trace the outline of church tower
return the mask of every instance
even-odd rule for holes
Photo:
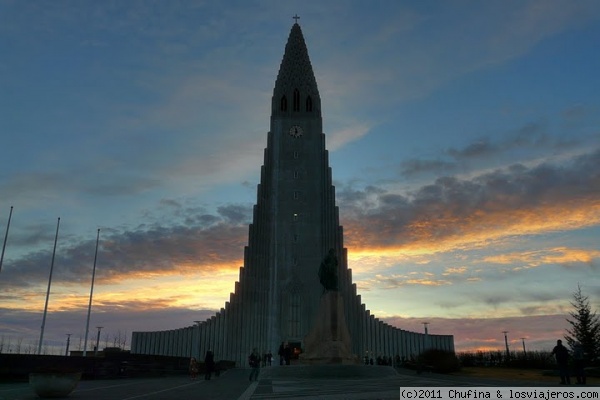
[[[324,135],[322,130],[321,99],[303,35],[299,23],[292,26],[272,95],[270,129],[252,225],[250,231],[245,263],[246,272],[255,279],[267,279],[268,303],[267,320],[262,322],[266,327],[267,348],[273,348],[283,341],[287,341],[299,347],[314,321],[322,289],[318,276],[319,265],[330,249],[334,249],[340,261],[340,270],[346,269],[341,230],[339,224]]]
[[[304,339],[314,323],[323,289],[318,278],[319,265],[332,248],[338,259],[339,292],[343,300],[345,317],[352,340],[352,353],[359,356],[412,357],[429,348],[435,348],[454,351],[453,336],[410,332],[391,326],[372,315],[362,302],[347,265],[347,252],[343,245],[343,233],[335,203],[335,194],[322,125],[321,101],[316,81],[300,25],[296,21],[290,32],[272,96],[270,125],[253,214],[253,221],[249,228],[248,244],[244,250],[244,263],[230,299],[216,315],[194,326],[158,332],[133,332],[131,344],[132,353],[190,357],[194,354],[202,359],[207,349],[212,349],[217,359],[235,361],[237,366],[247,366],[247,358],[253,348],[276,355],[281,342],[289,342],[292,347],[302,349]]]

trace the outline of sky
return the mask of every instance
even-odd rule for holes
[[[549,350],[566,332],[573,294],[579,286],[594,310],[600,309],[600,4],[596,0],[484,1],[274,1],[22,1],[0,0],[0,238],[8,232],[0,283],[0,351],[26,352],[38,346],[57,224],[60,219],[44,338],[44,351],[61,351],[71,333],[71,349],[83,348],[97,233],[100,229],[89,337],[96,338],[96,327],[103,326],[100,345],[129,345],[131,332],[180,328],[211,316],[228,301],[241,267],[269,128],[271,96],[294,14],[298,14],[321,95],[324,129],[350,267],[364,304],[374,315],[397,327],[421,332],[426,321],[432,334],[453,334],[457,351],[504,349],[504,330],[511,350]]]

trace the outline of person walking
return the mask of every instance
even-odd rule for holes
[[[280,363],[279,364],[280,366],[284,365],[285,357],[284,359],[285,355],[284,349],[285,350],[284,346],[284,342],[281,342],[278,352],[279,358]]]
[[[288,342],[285,342],[284,351],[285,366],[286,365],[290,365],[291,356],[292,352],[292,349]]]
[[[261,358],[256,348],[255,347],[249,357],[249,365],[252,369],[249,379],[251,381],[257,381],[260,371],[260,366]]]
[[[206,352],[205,359],[205,380],[210,380],[211,378],[212,373],[214,370],[215,364],[214,357],[214,353],[210,349]]]
[[[195,357],[191,357],[189,367],[190,378],[191,380],[195,380],[197,376],[199,370],[199,366],[197,361]]]
[[[562,345],[562,340],[559,339],[556,346],[552,349],[551,355],[554,355],[559,368],[559,372],[561,381],[560,384],[570,384],[570,379],[569,375],[568,368],[569,353],[566,347]]]

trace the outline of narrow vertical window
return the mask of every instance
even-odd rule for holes
[[[293,240],[294,242],[298,242],[298,234],[294,234],[293,236]]]
[[[283,111],[287,111],[287,99],[285,95],[281,98],[280,106],[280,110]]]
[[[299,153],[296,151],[294,151],[293,156],[294,159],[298,159],[299,157]]]
[[[301,336],[300,327],[300,311],[301,297],[299,292],[298,294],[298,290],[294,290],[291,294],[290,308],[289,312],[290,318],[290,330],[289,332],[290,336],[295,338]]]
[[[296,88],[293,93],[293,111],[300,111],[300,97],[299,90]]]
[[[296,171],[294,171],[294,177],[296,180],[299,176],[299,173],[296,169]]]
[[[294,199],[298,199],[299,197],[299,192],[295,190],[293,193],[293,197]]]
[[[312,100],[310,96],[308,96],[306,100],[306,111],[308,112],[312,112]]]

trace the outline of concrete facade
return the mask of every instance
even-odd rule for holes
[[[162,332],[133,332],[130,349],[133,353],[204,357],[206,350],[213,349],[216,359],[234,360],[238,366],[246,366],[248,356],[255,346],[261,353],[271,351],[275,357],[282,341],[302,344],[313,323],[323,290],[318,277],[319,265],[330,249],[335,249],[339,263],[339,289],[344,301],[345,316],[352,339],[352,351],[361,358],[367,353],[376,356],[411,358],[424,349],[426,341],[442,349],[454,351],[453,336],[444,335],[427,335],[403,331],[375,318],[361,301],[347,264],[347,251],[343,245],[343,229],[339,223],[339,216],[322,126],[321,99],[300,26],[296,23],[292,26],[273,92],[271,117],[256,204],[253,210],[253,222],[249,227],[248,245],[244,248],[244,265],[240,268],[239,279],[229,301],[216,315],[194,327],[188,327]]]

